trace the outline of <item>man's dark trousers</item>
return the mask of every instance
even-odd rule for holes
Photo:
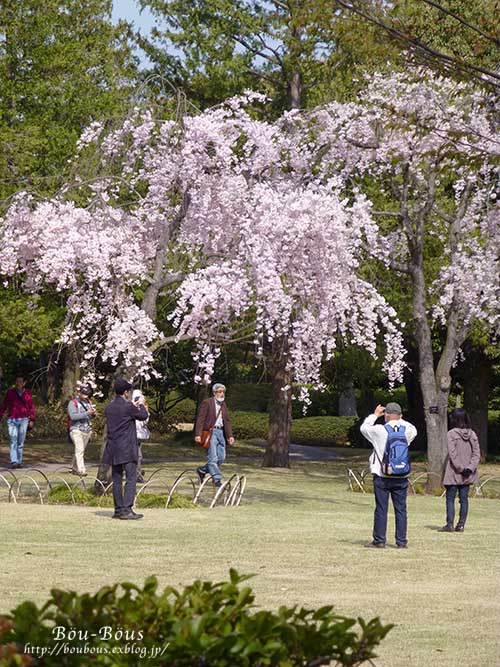
[[[115,514],[120,515],[131,513],[135,497],[137,472],[137,462],[129,462],[125,463],[112,465],[113,494],[115,509]],[[123,472],[125,472],[125,489],[123,494],[122,485],[122,480]]]
[[[374,519],[373,539],[374,543],[386,543],[387,520],[389,503],[389,497],[391,497],[395,514],[396,540],[396,544],[401,545],[406,545],[407,541],[407,511],[406,504],[408,485],[408,479],[404,477],[387,478],[374,475],[373,481],[376,506],[375,510]]]

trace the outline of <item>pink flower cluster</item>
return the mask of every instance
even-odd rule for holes
[[[120,128],[107,134],[99,125],[90,126],[80,141],[78,160],[85,160],[86,151],[98,151],[101,174],[92,184],[82,182],[76,198],[68,188],[59,198],[39,203],[21,194],[0,224],[0,272],[3,276],[22,275],[26,288],[34,292],[53,286],[66,296],[68,322],[61,340],[78,342],[90,375],[100,359],[121,365],[131,374],[149,374],[153,361],[152,348],[163,336],[142,308],[139,297],[152,279],[157,258],[163,258],[162,280],[182,271],[172,321],[178,336],[198,340],[198,379],[208,381],[222,342],[234,339],[236,330],[256,340],[256,351],[279,335],[290,341],[289,363],[295,383],[321,387],[321,363],[333,354],[340,337],[376,354],[378,341],[383,340],[387,351],[384,366],[392,382],[402,377],[404,351],[402,335],[396,312],[366,278],[365,258],[374,256],[390,265],[391,260],[407,261],[409,237],[398,218],[393,225],[380,225],[368,196],[367,181],[390,201],[391,187],[399,188],[409,173],[408,207],[413,220],[429,199],[431,186],[436,189],[424,231],[442,245],[444,263],[435,278],[430,305],[445,320],[451,308],[459,309],[462,320],[485,319],[498,325],[499,209],[495,199],[500,145],[482,97],[470,88],[419,72],[374,77],[357,103],[334,104],[306,113],[288,113],[274,123],[257,120],[246,108],[259,98],[249,94],[180,121],[155,119],[150,112],[137,108]]]

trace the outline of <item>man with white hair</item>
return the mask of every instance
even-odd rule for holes
[[[205,400],[201,405],[197,416],[195,428],[195,442],[202,444],[202,438],[209,438],[209,445],[207,449],[207,464],[196,469],[201,484],[206,474],[210,474],[216,487],[222,486],[220,467],[225,460],[226,452],[226,442],[233,446],[234,442],[231,422],[225,400],[226,386],[220,383],[215,383],[212,388],[213,397]]]
[[[372,445],[374,450],[369,460],[371,471],[373,475],[373,485],[376,505],[374,516],[373,541],[366,544],[365,547],[385,548],[389,497],[391,498],[395,515],[395,539],[397,548],[407,548],[407,511],[406,502],[407,498],[409,463],[407,469],[402,467],[402,474],[386,465],[385,454],[389,436],[393,440],[399,438],[401,442],[400,449],[405,451],[407,457],[407,448],[417,435],[417,430],[412,424],[402,419],[402,410],[400,404],[390,401],[386,406],[379,405],[375,408],[374,413],[366,417],[360,429],[362,434]],[[384,415],[384,425],[374,423]]]

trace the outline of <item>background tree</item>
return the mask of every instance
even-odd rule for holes
[[[83,130],[91,121],[123,114],[129,101],[138,73],[124,24],[113,25],[111,21],[112,0],[89,0],[84,3],[73,0],[3,0],[0,9],[0,78],[2,89],[0,104],[0,200],[22,188],[32,188],[43,194],[55,192],[68,177],[69,168],[67,160],[73,156],[77,140]]]
[[[410,279],[413,321],[419,356],[420,383],[424,401],[431,489],[439,487],[446,450],[447,409],[451,385],[451,370],[459,351],[476,322],[480,322],[491,332],[497,332],[500,320],[500,287],[498,266],[500,255],[500,208],[497,202],[500,148],[495,129],[495,115],[484,92],[418,71],[387,77],[375,76],[358,104],[333,104],[307,118],[310,127],[318,126],[316,146],[323,158],[325,178],[338,171],[350,176],[357,188],[372,187],[374,180],[386,198],[385,210],[374,212],[376,216],[386,219],[386,241],[391,247],[390,268]],[[442,329],[444,343],[436,355],[433,345],[433,323]]]
[[[272,104],[265,107],[269,118],[273,118],[288,109],[298,109],[329,100],[349,96],[360,83],[362,68],[369,69],[387,62],[388,48],[394,53],[395,48],[376,38],[376,31],[368,23],[360,33],[358,18],[327,0],[293,0],[264,2],[205,0],[187,3],[176,0],[143,0],[140,5],[149,7],[158,18],[158,27],[153,30],[152,39],[138,39],[155,66],[154,71],[171,79],[202,107],[219,102],[229,94],[242,93],[246,87],[260,90],[270,97]],[[285,388],[289,386],[290,374],[286,367],[289,337],[274,337],[271,345],[269,365],[273,390],[270,400],[268,450],[276,453],[265,458],[267,463],[274,459],[288,460],[288,453],[292,395]]]
[[[259,1],[197,0],[187,3],[180,0],[140,0],[140,6],[149,8],[159,20],[149,39],[138,37],[139,43],[154,64],[154,72],[166,76],[204,109],[248,88],[266,93],[273,100],[269,112],[276,116],[286,109],[303,108],[346,95],[360,84],[355,80],[361,76],[362,69],[371,70],[376,62],[379,66],[387,61],[388,53],[394,54],[398,49],[377,38],[377,31],[365,22],[360,31],[361,20],[329,0],[283,0]],[[375,0],[368,5],[378,8],[381,3]]]
[[[158,298],[144,303],[150,285],[180,283],[172,323],[175,340],[196,339],[198,381],[210,382],[219,345],[236,337],[254,339],[258,352],[266,342],[287,341],[281,366],[288,373],[280,392],[288,406],[292,380],[303,386],[302,397],[307,400],[306,385],[320,386],[321,361],[334,353],[339,337],[376,354],[379,335],[383,334],[387,351],[386,367],[392,381],[401,376],[403,351],[395,313],[369,283],[358,276],[366,240],[377,236],[377,226],[369,214],[369,202],[361,195],[348,204],[340,198],[335,183],[324,186],[315,181],[287,116],[275,124],[257,120],[243,108],[259,95],[252,95],[177,121],[155,120],[149,111],[133,113],[118,130],[107,132],[94,123],[80,139],[80,149],[94,151],[99,142],[103,176],[92,183],[84,182],[72,198],[67,188],[60,197],[38,203],[27,196],[19,197],[5,216],[0,259],[0,269],[6,276],[21,272],[33,292],[53,286],[66,296],[68,317],[61,339],[65,342],[78,341],[84,352],[81,364],[87,369],[87,380],[98,385],[98,360],[123,368],[130,374],[147,377],[153,364],[153,351],[165,344],[165,336],[155,326]],[[267,465],[288,465],[288,447],[265,452]],[[68,240],[68,246],[53,250],[62,233]],[[36,244],[27,242],[27,231]]]
[[[3,0],[0,6],[0,122],[0,213],[11,203],[11,195],[22,189],[41,197],[53,194],[72,177],[70,159],[74,154],[76,143],[84,128],[94,120],[121,116],[125,113],[136,83],[137,66],[127,34],[127,27],[123,22],[116,26],[111,21],[112,0],[89,0],[84,3],[74,0]],[[32,354],[31,368],[42,360],[50,367],[54,360],[52,346],[62,322],[58,299],[44,299],[43,305],[18,291],[16,280],[0,287],[0,319],[5,322],[2,341],[12,358]],[[77,365],[68,363],[67,391],[72,392]],[[32,340],[31,354],[21,342]],[[43,394],[54,395],[56,389],[52,384],[49,392],[45,387]],[[29,307],[21,313],[23,303]]]

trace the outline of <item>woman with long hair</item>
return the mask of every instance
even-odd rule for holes
[[[467,412],[463,409],[454,409],[449,416],[449,430],[447,434],[447,441],[448,455],[445,466],[443,481],[446,491],[446,525],[439,530],[443,532],[463,532],[468,513],[468,501],[469,487],[479,482],[477,469],[480,459],[480,448],[476,433],[472,430]],[[455,499],[458,492],[460,509],[458,522],[454,528],[455,508]]]

